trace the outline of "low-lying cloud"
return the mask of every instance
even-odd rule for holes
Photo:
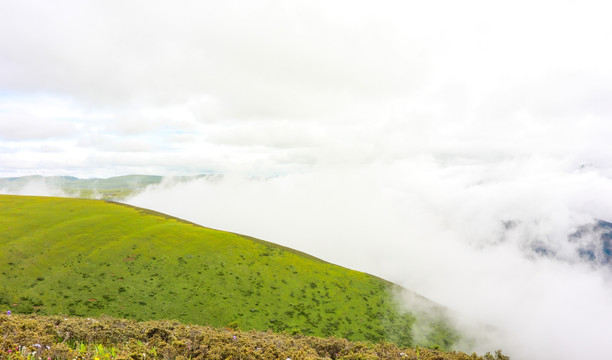
[[[61,188],[55,184],[48,181],[43,177],[36,176],[26,181],[20,181],[13,184],[5,181],[0,186],[0,194],[7,194],[27,196],[52,196],[65,197],[69,195]]]
[[[161,211],[211,227],[250,235],[298,249],[346,267],[368,272],[396,282],[452,309],[468,318],[496,327],[495,338],[483,347],[500,347],[516,359],[570,359],[599,356],[608,350],[607,329],[612,318],[609,308],[612,298],[609,265],[584,261],[577,253],[577,245],[567,238],[581,226],[594,223],[595,219],[612,219],[612,212],[607,201],[612,194],[612,180],[597,169],[574,168],[564,162],[550,158],[518,158],[496,163],[439,161],[431,157],[416,157],[395,162],[348,168],[321,168],[307,172],[264,179],[227,175],[213,182],[205,178],[182,184],[167,183],[146,190],[128,201],[132,204]],[[549,253],[537,252],[538,247],[545,247]]]

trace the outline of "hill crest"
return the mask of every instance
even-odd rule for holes
[[[96,316],[102,314],[139,320],[174,319],[184,322],[221,327],[225,326],[322,336],[334,335],[354,340],[391,341],[404,346],[413,344],[451,346],[459,334],[444,321],[444,308],[432,303],[433,314],[424,314],[403,310],[394,292],[401,291],[397,285],[373,276],[337,266],[303,253],[258,239],[208,228],[160,213],[119,203],[94,200],[46,197],[28,197],[1,195],[0,200],[0,230],[4,235],[0,243],[0,256],[10,261],[0,264],[0,306],[26,313]],[[431,331],[416,339],[412,328],[420,321],[428,323]]]

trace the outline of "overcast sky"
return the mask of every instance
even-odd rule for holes
[[[612,49],[608,44],[612,31],[604,1],[519,1],[507,2],[473,1],[381,2],[349,1],[178,1],[25,1],[0,1],[0,176],[33,174],[91,176],[110,176],[131,173],[158,174],[194,174],[210,171],[239,171],[259,174],[284,173],[316,166],[350,166],[422,155],[496,161],[502,158],[536,155],[566,158],[570,166],[589,165],[608,166],[611,158],[608,143],[612,108]]]
[[[251,235],[309,252],[334,263],[382,276],[449,306],[470,317],[494,325],[502,335],[494,343],[519,359],[559,359],[600,358],[609,351],[609,332],[612,321],[612,271],[608,265],[583,263],[568,235],[598,219],[612,221],[612,30],[607,1],[171,1],[0,1],[0,177],[37,174],[100,177],[131,174],[188,175],[212,172],[227,174],[222,182],[163,183],[129,201],[209,226]],[[535,245],[548,248],[555,256],[540,256],[532,251]]]

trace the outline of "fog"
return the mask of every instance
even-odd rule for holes
[[[0,184],[0,194],[6,194],[28,196],[45,196],[64,197],[69,196],[63,189],[54,184],[47,181],[42,177],[37,178],[33,178],[26,181],[19,182],[15,184],[11,184],[6,182]]]
[[[228,174],[214,181],[203,179],[177,185],[169,181],[153,187],[127,201],[131,204],[162,211],[206,226],[250,235],[300,250],[337,264],[386,278],[448,307],[465,317],[495,327],[497,331],[490,343],[478,344],[477,350],[501,348],[514,359],[570,359],[596,357],[607,352],[612,299],[609,267],[582,261],[568,236],[582,225],[591,224],[596,219],[612,219],[609,201],[612,195],[612,180],[597,169],[571,166],[558,160],[530,157],[494,162],[442,161],[433,157],[417,157],[399,161],[341,168],[318,168],[311,171],[262,179]],[[534,244],[548,247],[552,253],[544,254],[533,251]]]

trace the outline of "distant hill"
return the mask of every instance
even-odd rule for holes
[[[109,200],[121,200],[142,190],[147,186],[159,184],[163,181],[164,177],[152,175],[130,175],[107,178],[82,179],[70,176],[46,176],[34,175],[31,176],[0,178],[0,192],[14,194],[27,193],[29,188],[34,188],[41,186],[60,192],[68,196],[84,198],[97,198]],[[173,181],[187,181],[204,177],[213,177],[216,175],[199,175],[195,176],[190,176],[172,177]]]
[[[221,327],[264,330],[320,336],[337,336],[353,340],[390,341],[402,346],[413,345],[451,347],[459,335],[445,320],[445,308],[416,295],[411,295],[420,302],[414,309],[402,310],[395,295],[404,289],[374,276],[334,265],[300,252],[250,237],[206,228],[162,214],[121,204],[98,200],[0,195],[0,302],[0,308],[18,313],[59,314],[82,316],[106,315],[139,320],[158,319],[175,319],[183,322]]]

